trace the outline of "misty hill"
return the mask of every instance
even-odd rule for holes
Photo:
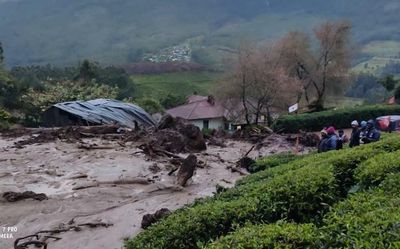
[[[176,55],[186,60],[192,58],[199,63],[212,63],[222,56],[228,54],[230,50],[243,40],[257,41],[277,38],[288,31],[298,29],[310,32],[315,25],[324,20],[346,18],[354,23],[354,36],[357,42],[366,45],[374,43],[374,53],[380,54],[379,45],[382,41],[400,41],[400,33],[398,32],[400,3],[396,0],[358,0],[354,1],[342,0],[329,1],[321,0],[307,0],[303,1],[281,0],[144,0],[0,0],[0,40],[3,44],[8,65],[44,64],[42,63],[65,64],[75,63],[84,58],[92,59],[105,63],[115,63],[120,64],[134,62],[144,59],[151,60]]]

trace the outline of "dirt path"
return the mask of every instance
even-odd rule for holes
[[[11,248],[15,238],[33,234],[39,231],[63,227],[74,217],[75,223],[104,222],[114,224],[110,227],[84,228],[79,232],[71,231],[55,235],[61,239],[57,241],[50,241],[48,248],[53,249],[73,248],[78,249],[121,249],[124,239],[141,232],[140,225],[143,215],[164,208],[174,210],[192,202],[197,198],[212,195],[217,184],[228,187],[233,186],[234,182],[242,176],[227,169],[243,155],[253,145],[242,142],[228,141],[227,148],[211,147],[204,153],[195,154],[199,159],[206,163],[205,168],[199,168],[187,187],[183,189],[174,186],[176,175],[168,176],[170,162],[165,158],[151,160],[137,151],[136,144],[129,144],[124,148],[114,142],[96,139],[89,142],[113,149],[90,150],[80,149],[77,145],[59,141],[42,144],[29,145],[19,149],[12,147],[14,140],[8,139],[0,139],[0,193],[8,191],[33,191],[37,193],[45,193],[50,199],[42,201],[27,200],[11,203],[7,202],[0,197],[0,227],[16,227],[17,231],[12,233],[13,239],[0,238],[0,248]],[[137,184],[117,185],[107,184],[85,189],[76,190],[77,186],[91,184],[95,181],[106,182],[137,177],[152,180],[150,185]],[[258,151],[254,151],[249,155],[254,158],[276,152],[293,150],[290,145],[272,141],[269,145]]]

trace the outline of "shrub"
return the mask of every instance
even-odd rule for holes
[[[292,161],[301,157],[291,153],[281,153],[275,155],[269,156],[259,160],[254,164],[249,167],[249,172],[254,173],[261,171],[278,166],[284,164],[288,163]]]
[[[11,116],[8,112],[4,110],[0,107],[0,130],[5,130],[9,128],[9,124],[11,117]]]
[[[9,121],[11,117],[10,113],[9,113],[0,107],[0,121]]]
[[[400,163],[399,159],[400,155],[400,151],[392,153],[385,153],[372,158],[362,164],[356,171],[356,177],[359,184],[364,189],[372,187],[377,186],[383,181],[384,181],[387,175],[400,172]]]
[[[348,128],[353,120],[363,120],[374,119],[380,116],[398,114],[400,111],[400,105],[392,106],[378,105],[376,106],[367,106],[348,109],[334,110],[295,115],[286,115],[277,119],[273,125],[273,129],[278,132],[289,133],[296,133],[300,130],[305,131],[316,131],[320,130],[324,127],[333,125],[337,128]]]
[[[308,248],[315,244],[315,240],[317,239],[317,232],[316,227],[312,224],[301,224],[301,225],[290,223],[280,222],[280,223],[268,225],[250,225],[238,230],[231,234],[221,238],[206,247],[208,249],[254,249],[265,248],[288,249],[293,249]]]
[[[141,107],[146,111],[151,114],[160,113],[162,113],[164,110],[160,103],[156,100],[151,98],[139,98],[141,99],[137,99],[133,102],[136,102],[134,103]]]
[[[396,187],[397,190],[395,195],[380,190],[376,190],[370,193],[359,193],[351,197],[347,200],[337,205],[327,216],[325,220],[326,225],[321,228],[320,244],[319,248],[380,248],[384,249],[389,248],[400,248],[400,200],[398,188]]]

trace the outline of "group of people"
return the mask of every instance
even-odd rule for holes
[[[335,128],[333,126],[325,128],[321,131],[321,137],[320,141],[318,145],[318,153],[326,152],[332,150],[338,150],[343,149],[343,145],[349,142],[349,146],[350,148],[358,146],[362,144],[366,144],[378,141],[380,138],[380,131],[375,128],[375,124],[373,120],[363,121],[360,124],[356,119],[351,123],[352,131],[350,139],[346,136],[343,130],[339,130],[337,135]]]

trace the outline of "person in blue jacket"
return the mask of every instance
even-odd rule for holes
[[[364,135],[362,139],[362,141],[366,144],[378,141],[380,140],[380,135],[381,137],[380,131],[375,128],[375,125],[373,120],[369,120],[367,123],[366,129]]]

